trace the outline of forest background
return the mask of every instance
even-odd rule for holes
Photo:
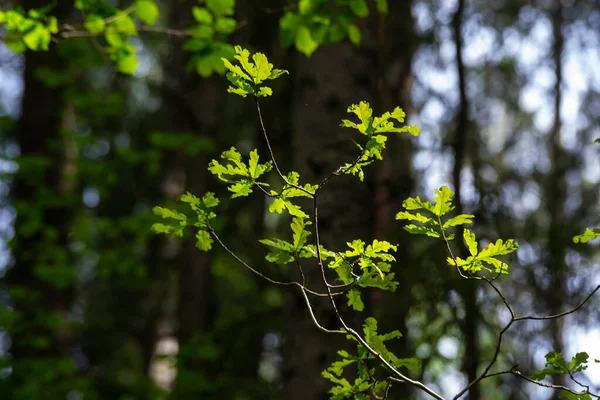
[[[232,1],[28,1],[0,3],[7,22],[10,10],[46,8],[48,17],[23,14],[42,22],[49,34],[4,25],[0,50],[0,183],[2,244],[0,278],[0,399],[322,399],[331,386],[320,374],[335,358],[336,341],[315,328],[298,292],[270,284],[241,267],[222,249],[203,254],[195,248],[195,238],[169,238],[152,233],[153,205],[172,206],[180,194],[214,192],[227,199],[227,189],[207,172],[208,163],[233,144],[244,154],[255,148],[267,155],[254,105],[228,93],[221,57],[232,57],[234,44],[267,54],[272,63],[291,72],[273,83],[274,96],[262,100],[263,118],[282,169],[299,171],[306,181],[317,181],[351,158],[355,151],[349,134],[338,126],[349,105],[366,99],[378,115],[399,105],[422,131],[419,137],[390,137],[385,159],[366,170],[364,186],[341,178],[321,200],[321,237],[333,248],[355,239],[384,239],[400,244],[393,269],[400,284],[394,294],[371,289],[364,300],[367,314],[377,316],[382,331],[400,330],[404,336],[391,345],[396,353],[421,359],[422,368],[415,376],[445,394],[455,393],[479,372],[495,348],[502,303],[485,286],[458,278],[445,263],[445,246],[408,235],[394,218],[404,199],[417,194],[426,197],[443,184],[453,187],[459,211],[474,214],[480,238],[512,237],[521,248],[510,260],[511,274],[500,286],[519,312],[552,316],[576,305],[598,284],[598,243],[574,244],[572,237],[599,223],[600,146],[592,143],[600,136],[600,5],[592,1],[435,1]],[[563,352],[567,358],[582,350],[599,359],[598,298],[592,298],[587,305],[563,320],[526,322],[507,334],[502,362],[530,372],[542,368],[547,351]],[[266,264],[264,247],[256,239],[284,233],[289,221],[270,211],[260,195],[244,202],[224,200],[215,226],[234,253],[285,281],[294,271]],[[556,394],[510,375],[486,380],[469,392],[469,399],[555,398]],[[400,387],[389,399],[422,398],[422,394]],[[600,368],[590,364],[586,380],[600,386]],[[326,304],[314,306],[327,319]]]

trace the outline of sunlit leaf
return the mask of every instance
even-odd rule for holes
[[[599,237],[600,237],[600,228],[590,229],[591,228],[586,228],[585,232],[583,234],[573,237],[573,242],[576,243],[585,243],[591,240],[593,240]]]
[[[151,0],[136,0],[136,14],[139,19],[144,23],[148,25],[154,25],[157,20],[159,16],[159,10],[157,5]]]
[[[364,304],[361,298],[360,291],[354,288],[347,292],[348,301],[348,305],[357,311],[363,311],[364,307]]]

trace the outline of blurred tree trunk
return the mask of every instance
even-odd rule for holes
[[[320,49],[309,59],[302,55],[297,55],[293,75],[292,142],[295,168],[300,174],[301,182],[317,183],[339,167],[355,158],[358,150],[352,141],[353,131],[338,127],[342,118],[348,118],[347,107],[362,100],[370,102],[377,116],[399,105],[407,108],[411,59],[414,49],[412,29],[411,2],[390,2],[390,16],[378,16],[372,9],[372,16],[361,22],[362,42],[358,47],[348,43],[336,44]],[[344,176],[332,179],[319,197],[319,226],[322,244],[328,249],[343,250],[348,242],[359,238],[366,241],[386,235],[394,215],[389,203],[406,195],[413,188],[410,176],[410,146],[405,138],[391,138],[386,163],[373,165],[366,169],[364,185],[355,177]],[[296,291],[287,298],[287,331],[284,348],[284,380],[283,399],[325,399],[330,383],[320,377],[320,372],[328,366],[335,356],[333,350],[347,345],[344,337],[324,334],[315,327],[300,295]],[[312,299],[322,326],[330,328],[340,328],[327,301]],[[307,281],[322,292],[318,266],[307,264],[304,271]],[[355,318],[346,320],[352,325],[359,328],[363,318],[357,314]],[[365,299],[367,303],[379,300],[379,294],[373,291]],[[401,308],[407,304],[395,304]]]
[[[375,175],[369,183],[372,194],[371,210],[373,218],[373,237],[400,244],[395,255],[397,262],[391,265],[399,285],[394,293],[384,292],[377,289],[371,289],[365,303],[366,312],[378,317],[382,332],[398,330],[405,336],[401,339],[388,342],[388,347],[400,357],[409,357],[414,354],[414,347],[408,338],[407,318],[415,300],[412,291],[413,286],[423,282],[422,270],[417,267],[422,261],[414,246],[407,245],[414,237],[402,229],[400,222],[395,220],[396,213],[402,209],[402,202],[413,194],[415,187],[412,164],[412,138],[408,136],[389,135],[383,161],[375,163],[370,167]],[[387,111],[399,106],[406,112],[408,120],[415,115],[411,98],[414,75],[412,68],[413,57],[419,45],[419,39],[414,29],[414,21],[411,11],[414,1],[389,1],[389,16],[379,16],[375,23],[377,67],[375,71],[376,80],[373,104],[377,114]],[[413,398],[415,394],[413,389],[403,385],[402,388],[391,392],[396,400]]]
[[[550,316],[563,312],[564,296],[567,292],[566,284],[568,280],[567,266],[565,261],[566,245],[571,242],[565,223],[565,203],[567,199],[567,189],[566,174],[569,161],[566,153],[561,144],[561,111],[563,78],[562,57],[564,45],[563,28],[564,19],[562,2],[557,0],[551,11],[551,17],[553,37],[552,55],[555,71],[554,100],[554,119],[550,137],[550,150],[551,170],[548,178],[546,195],[548,212],[551,218],[547,241],[546,263],[551,279],[550,283],[544,294]],[[552,347],[552,351],[563,353],[565,346],[563,337],[565,320],[563,318],[550,320],[550,331]],[[556,375],[552,377],[554,384],[565,385],[566,381],[563,376]]]
[[[13,394],[11,398],[63,398],[76,387],[69,379],[76,371],[72,360],[74,335],[70,320],[73,303],[75,270],[69,249],[69,234],[77,200],[76,173],[70,136],[74,126],[62,88],[48,85],[37,75],[41,67],[61,73],[69,68],[56,51],[56,46],[51,44],[49,52],[27,52],[25,59],[24,88],[21,114],[17,130],[16,141],[20,149],[20,167],[12,187],[12,197],[17,213],[12,250],[14,263],[8,272],[5,281],[11,296],[15,319],[10,332],[11,340]],[[58,19],[66,22],[73,7],[72,1],[58,0],[53,10]],[[27,0],[20,3],[25,9],[38,8],[48,3],[41,0]],[[37,372],[45,369],[52,371],[42,378]]]
[[[196,135],[201,135],[215,139],[218,133],[219,109],[223,93],[218,77],[203,79],[194,71],[185,70],[190,55],[182,49],[182,38],[168,37],[168,51],[163,64],[164,77],[162,95],[162,105],[159,111],[161,118],[161,130],[173,135],[190,133]],[[177,307],[175,315],[175,330],[181,354],[187,346],[195,346],[186,352],[198,353],[198,347],[211,331],[217,311],[217,301],[211,269],[212,253],[202,252],[195,247],[196,240],[193,236],[181,241],[173,262],[178,267],[177,300]],[[209,183],[213,181],[207,169],[209,158],[204,154],[188,156],[182,148],[165,155],[163,170],[162,189],[166,198],[174,199],[187,190],[199,196],[211,190]],[[213,374],[219,372],[210,369],[206,361],[192,355],[179,359],[177,375],[174,393],[176,399],[195,399],[206,396],[206,392],[195,383],[201,379],[210,379]],[[178,29],[184,29],[194,24],[190,3],[174,2],[169,4],[168,26]]]
[[[455,189],[455,197],[456,213],[460,214],[464,212],[462,197],[463,190],[461,178],[461,174],[466,165],[468,151],[474,149],[468,145],[473,142],[471,137],[473,133],[470,127],[468,116],[470,106],[467,96],[466,72],[463,60],[463,50],[464,44],[462,27],[463,23],[465,4],[465,0],[459,0],[452,24],[454,33],[456,65],[458,80],[460,101],[456,119],[456,125],[452,147],[454,152],[453,182]],[[469,383],[477,378],[480,355],[478,339],[478,329],[480,318],[480,313],[476,298],[477,292],[477,282],[461,280],[458,287],[458,291],[464,302],[465,315],[459,325],[462,331],[464,344],[464,351],[462,369]],[[468,400],[478,400],[480,396],[479,385],[474,385],[468,392]],[[459,247],[458,256],[465,257],[465,247],[461,243]]]

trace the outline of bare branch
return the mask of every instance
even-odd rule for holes
[[[257,110],[259,122],[262,129],[264,139],[265,139],[269,153],[275,169],[278,174],[283,181],[290,186],[302,191],[310,196],[314,198],[316,194],[314,194],[300,186],[290,183],[280,170],[277,162],[275,158],[273,150],[267,133],[262,116],[260,105],[257,98],[255,96],[255,102]]]
[[[517,370],[517,366],[515,366],[509,370],[500,371],[486,375],[486,378],[495,376],[506,375],[511,374],[519,377],[525,380],[538,386],[547,388],[563,390],[576,395],[578,394],[582,394],[582,392],[579,392],[567,387],[562,385],[550,384],[546,384],[535,380],[522,374],[521,372]],[[591,396],[596,398],[600,398],[600,395],[590,392],[589,387],[584,385],[581,385],[587,388],[589,389],[584,391],[583,394],[587,394]]]
[[[575,312],[580,308],[600,289],[600,285],[598,285],[581,303],[572,309],[561,313],[549,316],[540,316],[542,317],[534,316],[527,316],[519,317],[521,316],[515,318],[516,321],[525,320],[550,320],[560,318],[567,315],[571,314]]]

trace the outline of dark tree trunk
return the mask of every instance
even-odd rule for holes
[[[466,73],[463,61],[463,35],[462,30],[465,5],[465,0],[459,0],[457,9],[453,18],[453,25],[455,44],[456,67],[458,77],[460,101],[457,115],[456,126],[452,147],[454,151],[454,158],[453,179],[455,190],[455,201],[457,214],[462,213],[464,208],[461,199],[463,190],[461,179],[461,173],[466,164],[466,155],[469,150],[468,145],[472,141],[468,118],[469,106],[466,90]],[[477,377],[480,356],[478,340],[478,329],[480,318],[479,307],[476,300],[476,294],[477,286],[471,281],[460,281],[459,292],[464,301],[465,313],[464,317],[460,324],[464,340],[465,348],[462,369],[467,378],[468,382],[474,381]],[[478,400],[480,396],[479,385],[474,385],[468,392],[469,400]],[[465,248],[461,245],[459,253],[464,255]]]
[[[338,127],[342,118],[348,118],[347,107],[362,100],[369,101],[377,116],[400,105],[406,108],[407,104],[411,59],[414,49],[412,45],[412,19],[410,15],[410,2],[390,2],[390,15],[386,18],[375,14],[361,22],[362,44],[357,47],[348,43],[330,45],[318,50],[310,59],[297,54],[294,72],[292,123],[294,164],[303,182],[317,183],[334,170],[355,158],[358,150],[352,141],[353,130]],[[390,203],[410,192],[412,181],[410,177],[410,147],[404,139],[391,138],[387,162],[366,168],[365,184],[354,177],[340,177],[331,180],[319,196],[319,223],[321,243],[328,249],[340,251],[346,248],[346,243],[358,238],[368,242],[387,233],[393,214]],[[325,399],[331,384],[320,376],[320,372],[327,367],[336,356],[335,350],[348,345],[343,337],[325,334],[314,326],[303,299],[295,291],[287,300],[287,331],[284,350],[284,382],[283,399]],[[313,299],[314,307],[322,325],[329,328],[340,328],[327,301]],[[322,290],[319,268],[313,264],[307,264],[304,271],[307,280],[315,289]],[[356,313],[354,318],[346,318],[353,327],[359,327],[364,317]],[[368,304],[379,300],[379,294],[374,291],[364,297]]]
[[[14,180],[11,194],[17,214],[15,225],[15,237],[11,243],[14,263],[9,270],[4,281],[8,289],[16,318],[10,329],[11,339],[13,398],[22,398],[26,393],[47,398],[65,398],[67,393],[75,387],[68,383],[75,371],[61,370],[56,364],[60,359],[72,364],[74,333],[69,320],[73,303],[75,270],[68,247],[68,237],[74,213],[76,189],[70,138],[71,120],[66,118],[67,104],[61,87],[49,87],[36,73],[41,68],[49,68],[56,71],[65,71],[68,67],[52,43],[49,52],[27,52],[25,59],[24,88],[21,116],[18,125],[16,139],[21,154],[20,169]],[[53,11],[57,18],[66,21],[73,6],[72,1],[58,1]],[[45,363],[49,369],[55,368],[46,381],[36,377],[32,369]],[[30,0],[20,3],[27,9],[46,6],[46,1]]]
[[[203,79],[193,71],[185,70],[191,54],[182,50],[182,38],[172,37],[169,40],[168,52],[164,62],[164,78],[160,111],[163,131],[173,135],[190,133],[217,139],[221,101],[225,92],[217,77]],[[178,269],[177,288],[177,305],[174,317],[175,324],[174,329],[181,350],[190,345],[195,346],[188,351],[197,351],[200,344],[210,334],[217,311],[213,277],[211,271],[212,253],[202,252],[195,247],[196,239],[192,235],[187,239],[183,240],[174,259],[170,264]],[[187,190],[199,196],[211,190],[211,185],[214,180],[207,170],[209,158],[206,154],[190,156],[185,153],[185,149],[179,149],[165,155],[165,162],[163,166],[163,192],[166,197],[174,199]],[[176,399],[188,399],[207,398],[207,393],[196,387],[190,378],[197,374],[197,379],[209,379],[216,372],[206,362],[196,357],[186,357],[180,359],[174,392]],[[190,3],[172,2],[169,6],[169,26],[180,29],[194,25]]]

